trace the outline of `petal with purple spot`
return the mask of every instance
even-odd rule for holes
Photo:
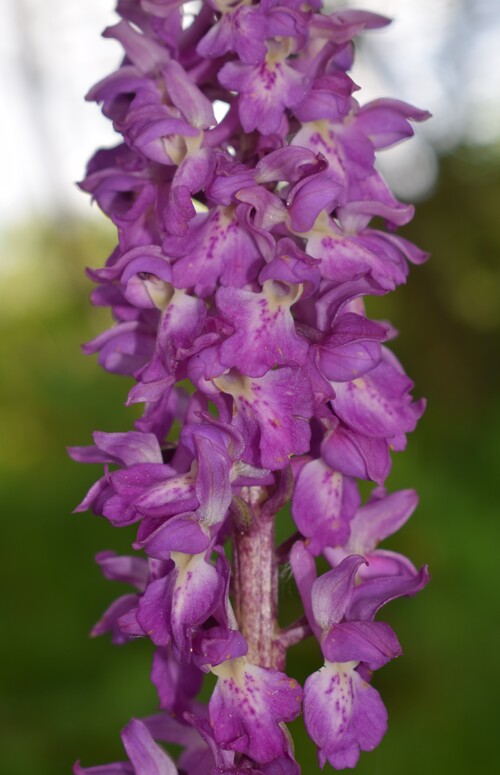
[[[255,293],[233,288],[220,288],[216,295],[216,302],[220,311],[234,326],[235,332],[223,342],[220,351],[220,360],[228,368],[234,367],[250,377],[260,377],[276,365],[302,365],[306,359],[308,346],[306,340],[297,334],[290,309],[300,296],[302,289],[300,285],[292,285],[267,279],[263,285],[262,292]]]
[[[324,667],[307,679],[304,689],[304,718],[307,731],[317,746],[320,766],[324,766],[327,760],[336,769],[351,768],[355,767],[361,751],[371,751],[379,744],[387,729],[387,712],[378,692],[361,678],[355,669],[357,662],[333,663],[326,662]]]
[[[308,452],[310,437],[309,419],[313,411],[312,390],[307,376],[299,369],[284,367],[267,372],[263,377],[252,379],[232,370],[213,381],[220,390],[233,396],[236,411],[234,422],[247,438],[250,445],[258,443],[260,448],[260,459],[246,461],[273,470],[284,468],[292,455]]]
[[[256,129],[264,135],[276,132],[279,128],[285,108],[294,106],[303,100],[308,90],[308,79],[285,63],[284,59],[268,54],[264,62],[255,66],[247,65],[240,62],[228,62],[220,70],[218,76],[220,83],[227,88],[240,93],[239,111],[240,119],[245,132],[250,132]]]
[[[208,214],[201,214],[196,216],[187,234],[182,237],[170,236],[164,240],[164,250],[176,260],[173,266],[173,281],[176,287],[183,288],[193,287],[196,294],[205,297],[213,292],[219,279],[223,286],[241,287],[254,279],[263,260],[252,236],[241,221],[233,205],[216,207]]]
[[[283,673],[250,664],[244,657],[224,663],[213,669],[219,679],[209,703],[210,720],[216,742],[223,747],[245,754],[259,763],[264,764],[287,754],[287,745],[285,733],[281,726],[283,722],[292,721],[299,714],[302,695],[302,689],[296,681]]]
[[[292,500],[292,515],[297,527],[304,537],[311,539],[310,550],[315,554],[320,552],[326,546],[335,546],[346,542],[350,534],[349,524],[359,504],[359,498],[356,482],[333,470],[319,459],[308,462],[301,470],[295,484]]]

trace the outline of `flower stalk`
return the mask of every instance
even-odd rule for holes
[[[233,564],[234,604],[236,617],[240,631],[247,641],[248,647],[247,659],[251,662],[262,667],[285,670],[285,650],[280,637],[278,625],[278,565],[275,555],[275,515],[267,512],[262,507],[266,495],[264,489],[259,487],[243,488],[242,497],[248,506],[250,518],[247,522],[235,521],[233,551]]]

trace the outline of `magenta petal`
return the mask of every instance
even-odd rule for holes
[[[128,112],[127,117],[127,129],[124,134],[130,145],[139,151],[152,161],[164,165],[172,165],[179,162],[179,138],[184,145],[184,137],[199,137],[199,131],[178,115],[178,111],[161,104],[149,104]]]
[[[291,183],[295,183],[305,175],[309,175],[313,172],[323,170],[326,166],[324,161],[311,150],[297,146],[285,146],[269,153],[257,163],[255,181],[261,185],[272,182],[285,181]]]
[[[370,277],[373,283],[385,291],[393,290],[396,286],[404,283],[408,272],[407,265],[401,252],[392,242],[377,238],[377,232],[368,231],[357,235],[355,231],[364,227],[364,215],[363,223],[350,226],[346,223],[344,232],[330,219],[324,219],[318,231],[312,230],[308,238],[307,250],[310,255],[322,259],[321,269],[322,275],[338,284],[366,276]],[[353,205],[348,206],[353,212]]]
[[[194,476],[190,473],[176,476],[176,472],[167,465],[155,464],[139,464],[122,471],[116,471],[110,475],[112,484],[118,494],[125,503],[130,503],[142,514],[153,516],[166,516],[195,509],[199,505],[194,490]],[[108,501],[105,515],[109,515],[110,509]]]
[[[150,536],[144,544],[145,550],[150,557],[168,560],[172,551],[190,554],[199,554],[207,549],[209,542],[209,537],[197,520],[195,514],[181,514],[170,519]]]
[[[313,585],[317,578],[316,565],[311,553],[307,549],[303,541],[298,541],[293,545],[290,555],[290,563],[294,577],[308,621],[314,633],[318,639],[321,635],[321,629],[316,622],[313,612],[312,602],[311,598]]]
[[[302,233],[309,232],[314,226],[316,220],[322,211],[329,213],[343,201],[344,195],[344,186],[333,171],[327,169],[299,181],[293,188],[288,198],[290,223],[294,232]],[[308,251],[311,255],[315,255],[308,247]],[[323,256],[314,256],[320,258]]]
[[[387,550],[378,549],[366,555],[369,565],[360,570],[359,577],[362,581],[369,579],[382,576],[404,576],[415,577],[418,572],[413,563],[405,556],[401,554]]]
[[[227,452],[208,438],[201,435],[194,435],[197,449],[198,467],[196,482],[196,494],[200,504],[197,515],[203,525],[207,529],[215,525],[219,525],[224,519],[231,502],[232,496],[230,476],[231,461]]]
[[[157,646],[165,646],[171,641],[171,629],[170,622],[172,591],[172,575],[176,572],[172,569],[168,575],[149,584],[144,594],[140,599],[137,620],[144,631]]]
[[[139,599],[138,595],[131,594],[122,596],[116,599],[106,610],[99,621],[94,625],[90,633],[92,637],[99,636],[107,632],[111,633],[113,643],[121,644],[129,640],[128,635],[123,632],[120,626],[119,620],[124,616],[137,609]]]
[[[128,282],[139,273],[143,272],[154,275],[165,282],[171,282],[171,270],[168,260],[157,245],[142,244],[122,252],[117,248],[116,253],[112,254],[113,260],[109,259],[106,266],[100,269],[87,269],[87,274],[94,282],[107,282],[119,280],[126,297]],[[143,295],[143,303],[139,303],[137,306],[151,307],[151,303],[146,303],[147,295]],[[114,300],[112,296],[108,300],[111,304]]]
[[[226,661],[238,658],[246,655],[248,651],[248,645],[245,639],[238,630],[228,629],[223,626],[218,626],[207,629],[203,629],[193,642],[194,657],[195,663],[201,666],[208,665],[215,667]]]
[[[123,743],[130,760],[134,767],[135,775],[178,775],[177,769],[169,755],[159,746],[155,742],[144,723],[137,719],[132,719],[123,730],[121,735]]]
[[[190,346],[202,330],[206,314],[206,308],[204,302],[181,291],[176,291],[170,301],[163,314],[158,331],[158,339],[157,346],[165,363],[170,358],[175,358],[175,348]]]
[[[191,197],[208,186],[214,177],[216,166],[216,157],[210,148],[202,148],[193,153],[187,155],[181,162],[174,175],[165,207],[162,214],[163,221],[168,233],[180,236],[187,234],[189,221],[195,217],[196,211]]]
[[[99,565],[104,576],[109,579],[131,584],[141,591],[145,588],[148,576],[148,565],[146,560],[141,557],[125,556],[119,556],[113,551],[102,551],[95,556],[95,560]]]
[[[247,226],[252,232],[262,254],[267,261],[274,257],[276,247],[275,240],[271,231],[286,220],[286,208],[282,200],[274,193],[262,186],[252,186],[236,192],[236,200],[241,203],[239,209],[240,214],[244,219]]]
[[[410,560],[402,554],[386,550],[377,549],[373,551],[365,553],[368,565],[360,567],[357,578],[360,582],[381,577],[389,576],[410,577],[414,578],[418,573],[418,571]],[[352,547],[350,540],[343,548],[339,546],[334,548],[325,547],[323,554],[330,564],[335,567],[347,556],[353,552],[362,552]]]
[[[360,508],[351,523],[351,536],[348,546],[354,552],[361,554],[366,554],[373,551],[380,541],[393,534],[405,524],[417,506],[418,502],[418,494],[413,490],[402,490],[386,496],[383,491],[370,499],[367,504]]]
[[[244,448],[244,443],[240,432],[234,426],[220,419],[216,420],[208,411],[208,405],[205,394],[199,393],[191,397],[190,405],[185,424],[181,432],[181,442],[189,451],[195,457],[206,462],[211,455],[217,453],[226,460],[229,468],[233,460],[238,459]],[[205,442],[209,442],[211,447],[205,447]],[[203,420],[201,425],[199,419]]]
[[[211,102],[193,82],[181,65],[174,60],[170,60],[164,67],[165,83],[167,90],[172,101],[181,111],[190,123],[195,127],[206,129],[216,123]]]
[[[351,94],[357,87],[349,76],[343,72],[335,71],[328,75],[323,75],[315,79],[310,92],[304,101],[294,108],[294,115],[302,122],[308,122],[325,119],[339,120],[349,112]]]
[[[103,33],[103,37],[116,39],[120,42],[130,60],[144,73],[155,72],[170,59],[167,50],[161,45],[135,28],[128,21],[122,20],[114,25],[106,28]]]
[[[187,662],[191,655],[191,640],[196,631],[212,614],[220,603],[225,587],[225,580],[216,568],[210,563],[206,561],[204,553],[195,555],[173,552],[171,567],[166,576],[150,583],[140,601],[137,618],[141,626],[157,646],[166,646],[172,638],[176,660],[182,655]]]
[[[220,351],[221,362],[227,367],[235,367],[244,374],[253,377],[263,376],[267,371],[276,365],[302,365],[306,359],[308,346],[306,341],[296,333],[294,322],[290,309],[300,296],[301,291],[300,286],[289,285],[269,280],[264,283],[262,293],[253,293],[233,288],[220,288],[216,295],[216,302],[219,309],[235,328],[235,333],[223,342]]]
[[[385,219],[390,226],[401,226],[411,221],[414,213],[414,207],[400,202],[393,196],[386,183],[378,173],[376,172],[351,182],[350,189],[350,200],[344,208],[339,208],[336,214],[343,227],[348,231],[359,231],[364,228],[372,217],[377,216]]]
[[[162,463],[162,457],[161,450],[157,439],[153,434],[131,431],[124,433],[111,433],[95,432],[92,436],[97,447],[116,459],[126,466],[130,466],[137,463]]]
[[[351,313],[346,313],[339,316],[334,325],[331,334],[322,341],[318,348],[319,358],[319,365],[325,376],[334,381],[348,381],[361,376],[375,367],[380,360],[381,356],[380,342],[388,338],[388,328],[358,315]]]
[[[113,493],[113,491],[108,482],[107,477],[101,477],[98,481],[94,483],[82,501],[75,507],[74,512],[75,513],[83,512],[91,508],[95,514],[101,514],[103,506]]]
[[[95,513],[100,513],[108,519],[112,525],[123,526],[132,524],[141,519],[142,514],[129,499],[118,494],[111,494],[113,488],[110,488],[110,494],[101,505],[99,510],[93,505],[93,509]]]
[[[192,713],[185,713],[184,718],[186,723],[191,725],[191,731],[196,733],[198,739],[185,748],[178,761],[178,765],[181,772],[187,775],[220,775],[229,775],[236,771],[233,766],[235,756],[234,752],[222,750],[215,741],[208,719],[204,715],[196,715]],[[251,769],[247,775],[252,775],[253,771]],[[198,706],[198,713],[201,711]]]
[[[248,65],[238,62],[227,62],[218,73],[219,82],[227,88],[240,93],[239,113],[244,132],[250,132],[256,129],[264,135],[276,132],[279,128],[285,107],[292,107],[302,101],[308,90],[308,80],[303,74],[296,71],[283,61],[274,61],[266,58],[265,62],[257,66]]]
[[[321,646],[325,659],[331,662],[365,662],[371,671],[381,667],[391,660],[401,655],[402,651],[396,635],[387,623],[380,622],[346,622],[335,624],[322,641]]]
[[[252,8],[239,5],[233,10],[227,9],[215,25],[209,29],[197,46],[197,52],[204,57],[219,57],[231,51],[236,51],[241,61],[251,64],[256,64],[264,59],[266,53],[265,38],[268,37],[265,15],[254,12]]]
[[[376,366],[381,356],[379,343],[371,341],[365,341],[336,348],[329,351],[327,342],[326,347],[321,349],[319,365],[324,374],[332,381],[348,381],[362,376]]]
[[[291,746],[287,756],[276,759],[263,767],[260,771],[268,775],[300,775],[301,769],[293,757]],[[241,775],[245,775],[245,771],[243,769]]]
[[[404,238],[399,235],[384,232],[383,237],[385,241],[392,244],[397,250],[401,252],[405,259],[417,265],[425,262],[429,257],[429,253],[422,250]]]
[[[318,266],[320,262],[312,258],[298,248],[291,238],[284,238],[279,240],[277,247],[277,256],[263,268],[259,275],[259,280],[263,285],[266,280],[275,280],[280,282],[303,286],[302,299],[310,297],[318,288],[321,278]]]
[[[414,134],[414,132],[409,120],[421,121],[429,118],[430,112],[420,110],[402,101],[391,99],[377,99],[363,106],[357,117],[356,124],[372,141],[377,149],[386,148]]]
[[[274,470],[284,468],[293,454],[302,454],[308,451],[310,438],[309,420],[313,411],[312,392],[309,380],[305,374],[298,369],[284,367],[267,372],[262,378],[251,379],[235,372],[223,375],[214,381],[219,389],[233,396],[237,409],[235,424],[247,438],[250,445],[259,443],[261,455],[260,459],[247,461]]]
[[[307,731],[318,747],[320,767],[328,760],[335,769],[351,768],[355,767],[361,751],[371,751],[379,744],[387,729],[387,712],[378,692],[365,682],[355,670],[356,662],[340,663],[327,663],[323,668],[309,677],[304,688],[304,718]]]
[[[360,620],[372,620],[379,609],[390,601],[402,596],[413,596],[425,587],[430,578],[427,566],[423,566],[417,575],[392,576],[369,579],[356,587],[348,613],[348,619],[353,621]]]
[[[323,631],[327,630],[334,624],[340,622],[350,607],[354,592],[355,577],[360,566],[367,561],[359,555],[352,555],[347,557],[335,568],[319,577],[312,586],[311,595],[314,618]]]
[[[172,268],[174,285],[179,288],[193,288],[197,295],[204,297],[213,293],[219,279],[222,285],[240,287],[253,280],[263,260],[251,234],[240,221],[234,207],[215,207],[208,215],[196,215],[187,234],[182,237],[168,236],[164,242],[164,250],[176,260]]]
[[[391,461],[387,440],[382,438],[373,438],[357,433],[339,424],[330,435],[326,437],[321,447],[322,457],[329,466],[341,472],[345,475],[366,480],[372,480],[382,485],[389,473],[391,466]]]
[[[176,565],[176,572],[172,595],[171,624],[174,643],[180,653],[188,655],[193,634],[211,615],[219,604],[224,588],[224,581],[219,574],[217,569],[210,563],[206,561],[204,554],[190,556],[178,553],[172,555]]]
[[[165,404],[167,404],[170,391],[175,379],[170,375],[149,381],[151,377],[151,372],[146,373],[142,371],[142,375],[149,377],[147,382],[140,382],[131,389],[127,397],[126,406],[130,406],[137,403],[145,403],[156,408],[148,414],[147,420],[142,419],[136,422],[136,427],[143,427],[148,430],[155,427],[154,418],[156,409],[163,409]],[[162,426],[168,423],[168,419],[163,418]]]
[[[154,334],[150,327],[140,322],[134,320],[120,323],[82,346],[83,352],[87,354],[99,353],[99,364],[108,371],[114,373],[131,375],[146,364],[154,351]]]
[[[205,748],[204,741],[201,740],[198,725],[193,722],[195,718],[192,712],[187,711],[183,714],[183,718],[176,718],[175,714],[160,712],[142,719],[153,736],[155,740],[180,745],[188,749]],[[192,710],[200,715],[195,719],[204,723],[208,716],[208,709],[202,702],[194,701]]]
[[[92,445],[93,446],[70,446],[66,448],[69,456],[77,462],[90,463],[90,464],[97,463],[112,463],[116,462],[114,457],[110,454],[105,453],[97,447]]]
[[[201,689],[203,674],[194,664],[183,664],[178,662],[173,655],[171,646],[165,648],[157,648],[154,653],[151,678],[158,692],[161,708],[173,712],[182,717],[183,712],[190,709],[194,698]]]
[[[374,437],[396,437],[414,429],[417,421],[424,408],[418,403],[413,404],[409,391],[413,385],[394,358],[389,358],[386,350],[384,350],[384,357],[380,364],[363,377],[347,383],[340,382],[335,384],[336,397],[332,404],[335,412],[343,422],[359,433]]]
[[[262,668],[247,662],[244,657],[221,665],[215,671],[219,678],[209,704],[210,721],[213,729],[216,742],[224,748],[240,752],[262,764],[287,754],[287,742],[281,723],[293,720],[299,714],[302,695],[302,690],[298,683],[281,672]]]
[[[391,20],[381,15],[365,11],[345,8],[328,14],[315,14],[312,23],[312,27],[315,32],[320,31],[323,36],[337,44],[346,44],[365,29],[375,29],[390,24]],[[348,52],[344,69],[349,69],[352,61],[350,52]],[[344,46],[341,46],[341,53],[343,53]]]
[[[315,539],[312,544],[318,544],[318,552],[325,546],[334,546],[345,543],[349,536],[349,521],[353,517],[359,502],[356,484],[330,468],[321,460],[314,460],[309,462],[301,469],[296,482],[292,499],[292,515],[299,530],[305,538]],[[310,545],[310,550],[316,553],[315,546]]]

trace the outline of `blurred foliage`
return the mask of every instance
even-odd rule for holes
[[[107,313],[89,307],[83,267],[102,265],[114,242],[113,231],[100,220],[75,223],[63,218],[56,223],[26,222],[3,236],[0,299],[2,368],[0,412],[4,441],[0,455],[4,510],[2,571],[5,576],[1,651],[0,772],[10,775],[64,775],[78,756],[87,765],[123,758],[118,733],[132,715],[146,715],[156,710],[156,694],[148,679],[152,648],[141,640],[119,649],[104,639],[88,640],[86,633],[120,589],[101,578],[92,556],[104,547],[126,552],[133,530],[111,528],[105,521],[87,514],[71,516],[71,511],[100,473],[98,467],[76,465],[65,456],[65,444],[89,444],[92,430],[125,430],[132,426],[134,412],[123,406],[129,382],[103,373],[92,359],[82,357],[78,345],[109,325]],[[500,161],[494,156],[463,151],[443,161],[435,194],[421,205],[405,234],[434,255],[429,263],[412,271],[409,284],[388,297],[370,301],[370,315],[391,319],[402,335],[392,345],[416,382],[415,394],[428,396],[429,407],[405,454],[396,456],[389,488],[416,486],[422,503],[413,520],[388,545],[409,554],[416,563],[430,562],[433,583],[416,599],[397,601],[383,612],[400,637],[406,655],[374,676],[389,710],[390,730],[377,752],[363,755],[358,770],[362,775],[491,772],[495,761],[498,682],[495,657],[500,628],[493,598],[499,533],[495,485],[499,460],[500,409],[498,405],[499,376],[496,361],[500,337]],[[302,681],[321,664],[317,647],[311,641],[291,649],[289,671]],[[319,772],[313,747],[295,721],[298,753],[306,775]],[[291,580],[285,576],[282,583],[287,618],[298,609]]]

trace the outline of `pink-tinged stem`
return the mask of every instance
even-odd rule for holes
[[[248,519],[236,519],[233,549],[233,571],[235,611],[240,629],[248,643],[248,660],[254,664],[264,667],[283,670],[285,661],[285,649],[280,640],[277,621],[278,601],[278,567],[275,556],[274,515],[264,514],[262,507],[267,494],[262,487],[245,487],[240,496],[249,509]]]

